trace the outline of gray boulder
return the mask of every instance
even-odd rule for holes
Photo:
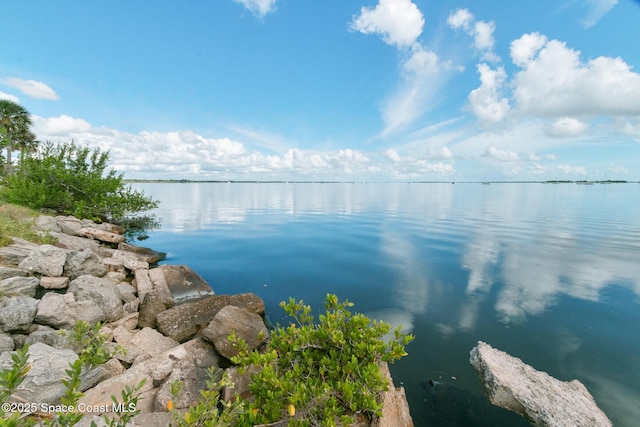
[[[472,349],[470,355],[470,362],[478,374],[485,392],[492,404],[519,413],[536,426],[585,426],[612,426],[611,422],[604,413],[596,404],[593,398],[584,385],[577,380],[566,382],[555,379],[544,372],[538,371],[522,361],[483,342],[478,342],[477,346]]]
[[[29,274],[28,273],[27,271],[21,269],[3,266],[0,266],[0,280],[3,280],[12,277],[25,277]]]
[[[148,327],[155,328],[157,324],[157,318],[158,314],[166,310],[165,306],[158,296],[153,292],[151,293],[147,293],[140,303],[139,310],[138,327],[143,328]]]
[[[194,301],[211,296],[215,294],[209,284],[199,275],[188,266],[180,265],[169,265],[165,264],[155,269],[162,272],[166,283],[170,291],[173,298],[173,304],[178,305],[187,302]]]
[[[40,278],[40,286],[45,289],[63,289],[68,287],[69,282],[69,278],[64,276],[60,277],[54,277],[44,276]]]
[[[268,331],[261,316],[241,308],[230,305],[224,307],[218,312],[210,323],[202,332],[203,337],[212,342],[217,352],[229,360],[238,353],[237,349],[231,343],[228,338],[231,333],[235,333],[236,336],[247,343],[249,351],[253,350],[266,340],[268,336]]]
[[[0,333],[0,353],[1,353],[14,350],[15,346],[14,340],[12,336],[9,334]]]
[[[57,277],[62,276],[64,267],[67,257],[67,252],[63,249],[50,245],[41,245],[35,250],[29,253],[29,255],[19,263],[19,268],[29,271],[33,273],[37,273],[48,276]]]
[[[64,274],[72,280],[84,275],[89,275],[98,277],[102,277],[106,275],[107,269],[100,258],[91,249],[85,249],[81,251],[70,251],[64,264]]]
[[[50,216],[45,215],[41,215],[35,219],[35,226],[38,230],[43,231],[48,231],[59,232],[61,231],[55,218]]]
[[[9,295],[14,295],[19,294],[31,297],[35,297],[37,288],[40,282],[40,280],[34,277],[11,277],[0,281],[0,294]]]
[[[43,343],[52,347],[60,349],[73,349],[67,336],[60,333],[56,330],[39,330],[31,333],[26,339],[25,343],[31,346],[36,343]]]
[[[44,403],[54,405],[60,403],[60,398],[64,396],[66,390],[61,381],[68,378],[65,371],[69,369],[69,364],[74,362],[78,356],[70,350],[57,349],[42,343],[36,343],[29,347],[28,353],[30,369],[24,380],[16,390],[15,394],[21,397],[25,402]],[[98,367],[82,373],[80,391],[85,390],[94,385],[104,377],[106,371]],[[12,365],[11,352],[0,353],[0,369],[6,369]]]
[[[69,329],[73,327],[77,320],[83,320],[91,324],[104,321],[105,317],[104,311],[95,301],[91,300],[76,301],[74,294],[70,293],[63,295],[51,292],[45,294],[38,304],[37,311],[35,317],[35,322],[42,325],[48,325],[57,328]]]
[[[73,294],[78,302],[87,300],[94,301],[102,310],[104,314],[104,320],[112,322],[117,320],[124,315],[120,292],[115,284],[106,279],[87,275],[83,275],[70,282],[68,291]]]
[[[215,295],[204,299],[175,306],[157,315],[157,326],[159,331],[164,335],[172,338],[180,342],[184,342],[194,336],[197,332],[206,327],[220,310],[227,305],[231,305],[243,308],[249,311],[260,315],[264,314],[264,301],[254,294],[249,293],[234,295]]]
[[[13,237],[13,243],[7,246],[0,248],[0,264],[12,266],[18,266],[20,262],[29,256],[30,253],[38,248],[38,245],[19,238]]]
[[[161,334],[154,329],[146,327],[134,334],[127,344],[135,346],[140,354],[144,354],[148,357],[155,357],[161,353],[179,345],[178,342]]]
[[[156,251],[152,249],[128,244],[123,242],[118,245],[118,249],[122,251],[134,253],[139,260],[144,261],[150,264],[154,264],[166,258],[166,253]]]
[[[94,226],[80,228],[80,231],[84,236],[105,242],[110,243],[120,243],[125,241],[125,236],[95,227]]]
[[[198,403],[202,396],[199,393],[207,388],[208,372],[210,368],[217,367],[218,359],[212,346],[208,343],[200,339],[196,339],[184,344],[188,354],[182,359],[177,361],[168,377],[164,380],[157,393],[154,403],[154,410],[158,412],[162,412],[167,410],[167,402],[172,399],[171,394],[171,384],[178,380],[182,382],[182,388],[176,397],[173,401],[174,408],[179,409],[185,409]]]
[[[60,232],[61,233],[51,232],[49,234],[57,240],[57,245],[63,248],[71,250],[76,250],[80,251],[86,249],[90,249],[95,252],[99,254],[101,251],[99,243],[96,241],[82,237],[75,236]]]
[[[9,297],[0,298],[0,332],[22,332],[27,331],[34,320],[38,304],[38,300],[25,296],[13,296]]]

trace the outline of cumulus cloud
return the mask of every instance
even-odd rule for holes
[[[593,26],[608,12],[618,3],[618,0],[587,0],[586,4],[588,9],[585,17],[580,21],[584,28],[589,28]]]
[[[451,159],[454,157],[452,151],[447,147],[445,146],[441,146],[443,147],[435,148],[430,148],[428,151],[428,157],[431,159]]]
[[[519,161],[520,159],[519,155],[511,150],[505,149],[499,149],[493,145],[489,145],[485,150],[483,154],[484,157],[489,157],[502,162],[512,162]]]
[[[537,33],[531,33],[513,41],[511,45],[512,61],[522,69],[513,78],[514,91],[513,96],[519,110],[529,114],[547,116],[618,115],[640,115],[640,75],[632,71],[631,67],[620,58],[600,57],[583,62],[580,58],[580,52],[567,47],[565,43],[557,40],[549,40]]]
[[[577,119],[569,117],[564,117],[555,121],[546,129],[546,133],[550,136],[558,138],[562,138],[573,137],[581,135],[586,131],[588,127],[587,124]]]
[[[20,103],[20,102],[19,98],[13,95],[0,91],[0,99],[3,99],[11,101],[16,103]]]
[[[410,0],[379,0],[379,2],[374,8],[366,7],[362,7],[360,13],[357,17],[354,16],[349,27],[352,31],[356,31],[366,34],[376,34],[380,36],[385,43],[401,48],[412,46],[421,34],[424,26],[424,18],[421,12],[415,4]]]
[[[401,156],[392,149],[382,153],[366,153],[348,148],[326,151],[315,151],[290,148],[277,156],[254,150],[248,150],[242,142],[228,138],[208,138],[188,130],[169,132],[144,131],[134,134],[104,127],[96,127],[82,119],[64,116],[50,118],[34,117],[34,130],[39,140],[68,141],[72,139],[81,144],[110,151],[112,167],[132,178],[138,177],[208,179],[353,179],[353,177],[418,178],[430,175],[439,176],[451,174],[454,167],[449,163],[429,161],[426,157]],[[441,152],[443,159],[448,157],[448,150],[443,148]]]
[[[5,78],[0,81],[1,83],[19,90],[26,95],[33,98],[52,100],[58,100],[59,98],[53,89],[47,85],[45,83],[33,80],[26,80],[18,78]]]
[[[497,62],[501,59],[494,52],[495,39],[493,35],[495,28],[494,22],[488,22],[480,20],[476,21],[474,16],[465,8],[459,8],[449,14],[447,21],[448,25],[454,30],[459,30],[463,31],[474,39],[473,46],[481,55],[482,59],[491,62]]]
[[[477,66],[481,83],[480,87],[471,91],[468,97],[470,108],[476,116],[481,124],[494,124],[503,120],[508,114],[510,109],[510,105],[509,101],[506,97],[502,97],[503,87],[507,76],[503,68],[499,67],[495,70],[491,69],[487,64],[483,63]]]
[[[51,136],[61,136],[73,133],[80,133],[89,132],[91,129],[91,125],[83,119],[74,118],[67,115],[62,115],[58,117],[48,118],[49,119],[36,116],[33,117],[33,124],[35,133]]]
[[[276,0],[232,0],[241,4],[255,15],[260,18],[262,18],[269,13],[276,9]]]

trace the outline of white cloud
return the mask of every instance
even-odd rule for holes
[[[494,62],[500,61],[500,57],[495,54],[493,50],[495,43],[495,39],[493,35],[495,28],[495,22],[476,21],[474,16],[465,8],[459,8],[450,13],[446,23],[454,30],[461,30],[474,39],[473,45],[476,50],[480,52],[483,60]]]
[[[515,162],[521,160],[517,153],[507,149],[502,150],[492,145],[486,148],[483,156],[492,158],[502,162]]]
[[[449,148],[445,146],[441,146],[443,147],[435,148],[430,148],[428,151],[428,157],[431,159],[451,159],[454,157],[453,154]]]
[[[267,14],[275,10],[276,8],[276,0],[232,0],[241,4],[249,10],[259,18],[263,18]]]
[[[379,0],[379,3],[374,8],[362,7],[359,16],[353,18],[349,28],[353,31],[358,31],[364,34],[375,34],[380,35],[385,43],[401,48],[411,46],[415,43],[422,32],[425,21],[422,14],[416,5],[410,0]]]
[[[558,165],[557,168],[559,172],[568,175],[576,175],[580,177],[582,177],[586,175],[587,171],[585,167],[581,166],[573,166],[565,164],[561,164],[563,165]]]
[[[510,108],[509,100],[505,97],[501,97],[506,76],[504,69],[500,67],[495,70],[491,69],[487,64],[482,63],[477,66],[481,83],[480,87],[471,91],[468,98],[471,109],[478,119],[481,124],[494,124],[503,120],[509,112]]]
[[[547,37],[537,32],[526,34],[511,42],[510,49],[510,54],[514,64],[520,67],[525,67],[548,41]]]
[[[555,121],[546,129],[546,133],[550,136],[558,138],[562,138],[573,137],[581,135],[585,132],[588,128],[587,124],[577,119],[569,117],[564,117]]]
[[[55,117],[46,119],[38,116],[34,116],[33,119],[34,130],[36,134],[42,134],[50,136],[61,136],[73,133],[83,133],[91,131],[91,125],[84,120],[64,115],[59,116],[61,117]]]
[[[0,82],[6,85],[17,89],[28,96],[39,99],[58,100],[59,98],[53,89],[47,85],[45,83],[33,80],[26,80],[18,78],[7,78],[0,80]]]
[[[0,91],[0,99],[3,99],[11,101],[19,104],[20,102],[19,98],[13,95]]]
[[[464,8],[458,8],[448,16],[447,23],[452,29],[457,30],[462,29],[466,31],[470,31],[471,24],[474,20],[474,16],[470,13],[468,9]]]
[[[587,5],[588,9],[587,14],[585,18],[581,20],[581,24],[586,28],[589,28],[593,26],[608,12],[618,3],[618,0],[587,0]]]
[[[580,52],[567,47],[565,43],[557,40],[546,41],[544,36],[534,33],[513,41],[511,45],[511,53],[514,63],[523,69],[516,74],[513,81],[515,101],[520,112],[543,116],[561,116],[604,115],[613,116],[640,115],[640,75],[632,71],[630,66],[620,58],[598,57],[585,63],[580,61]]]
[[[442,71],[448,68],[448,64],[443,64],[435,53],[426,49],[416,42],[406,53],[407,57],[401,64],[403,72],[403,81],[398,91],[388,99],[383,109],[383,118],[386,126],[381,135],[386,136],[405,127],[423,114],[430,105],[430,99],[436,91],[442,79]]]

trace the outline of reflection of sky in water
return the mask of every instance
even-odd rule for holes
[[[640,375],[640,355],[640,343],[635,328],[640,320],[637,312],[640,293],[640,197],[636,184],[580,186],[573,185],[511,184],[485,186],[463,184],[135,184],[163,202],[155,214],[162,218],[162,231],[151,233],[150,246],[176,254],[171,263],[186,262],[221,289],[256,292],[275,308],[276,302],[293,294],[318,307],[326,291],[349,298],[370,315],[412,331],[418,336],[409,349],[411,372],[405,379],[412,410],[420,416],[420,392],[412,389],[411,377],[420,378],[425,364],[454,363],[449,369],[464,370],[468,362],[466,354],[478,339],[488,339],[526,361],[568,380],[580,376],[618,426],[640,416],[637,406]],[[433,346],[441,353],[451,352],[450,361],[438,362]],[[477,379],[457,381],[471,390]],[[400,365],[394,372],[402,379],[405,369]]]

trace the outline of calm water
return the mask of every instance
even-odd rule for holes
[[[266,301],[268,315],[273,322],[285,322],[277,303],[291,296],[320,308],[326,292],[354,301],[356,310],[404,327],[417,337],[408,347],[409,356],[391,367],[396,384],[404,384],[416,425],[498,425],[483,421],[483,397],[476,374],[468,362],[470,349],[481,339],[560,379],[580,379],[617,426],[636,426],[640,411],[640,184],[593,185],[557,184],[226,184],[135,184],[162,202],[154,214],[163,220],[161,229],[153,232],[143,244],[169,253],[168,263],[190,265],[211,284],[216,293],[255,292]],[[430,378],[446,385],[445,391],[430,393],[419,385]],[[529,425],[518,418],[507,418],[502,425]],[[479,405],[472,415],[464,413],[471,403]]]

